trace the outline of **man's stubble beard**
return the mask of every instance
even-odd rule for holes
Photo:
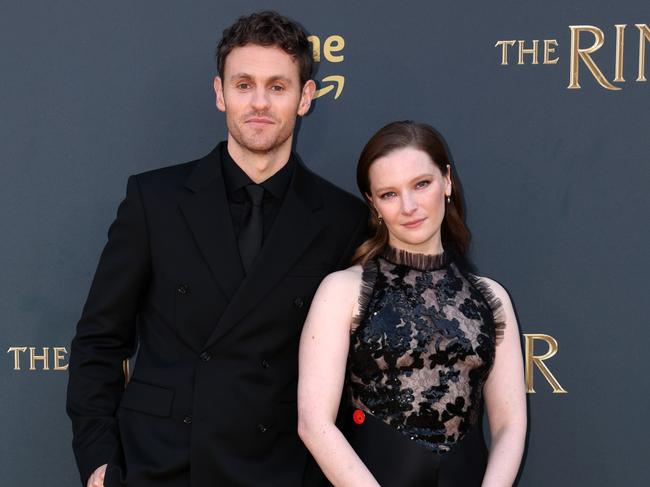
[[[262,131],[249,131],[249,135],[240,129],[240,125],[226,116],[228,131],[230,135],[241,148],[249,152],[257,154],[266,154],[274,152],[279,148],[292,136],[295,126],[295,118],[293,124],[280,129],[274,136],[271,134],[263,134]],[[241,126],[245,124],[242,120]],[[274,116],[272,119],[275,120]]]

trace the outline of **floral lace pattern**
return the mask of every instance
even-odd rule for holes
[[[503,325],[494,319],[500,304],[489,292],[488,287],[472,274],[464,274],[446,254],[427,256],[389,249],[383,255],[373,258],[364,266],[360,311],[351,335],[347,380],[353,406],[377,417],[420,444],[439,453],[449,451],[476,422],[482,409],[482,388],[493,362],[498,334]]]

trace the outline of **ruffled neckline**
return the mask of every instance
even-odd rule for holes
[[[402,249],[398,249],[391,246],[386,246],[380,255],[387,261],[396,265],[403,265],[417,270],[424,271],[438,270],[447,266],[451,262],[451,257],[449,253],[444,251],[442,253],[430,255],[430,254],[413,253]]]

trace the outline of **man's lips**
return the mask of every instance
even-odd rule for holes
[[[407,222],[402,224],[402,226],[409,228],[415,228],[419,226],[426,218],[420,218],[422,219],[418,219]]]
[[[246,123],[261,124],[271,124],[276,123],[271,119],[263,117],[253,117],[246,120]]]

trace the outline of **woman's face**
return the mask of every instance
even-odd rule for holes
[[[392,246],[413,252],[432,254],[440,253],[442,249],[440,230],[445,211],[445,198],[452,192],[449,168],[444,176],[425,151],[410,147],[396,150],[383,157],[376,159],[369,168],[369,175],[371,194],[367,196],[383,220],[389,233],[389,242]]]

